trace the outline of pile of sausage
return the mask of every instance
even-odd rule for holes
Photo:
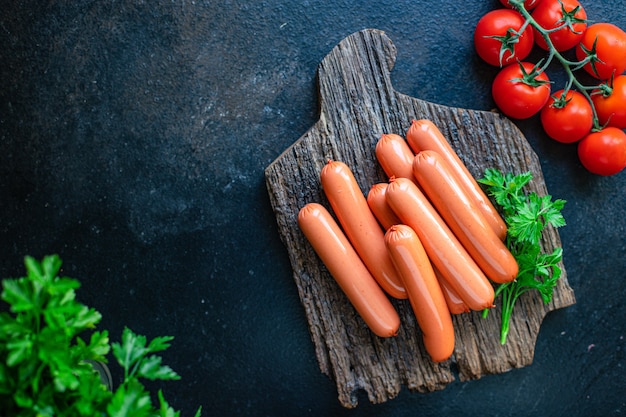
[[[424,346],[434,363],[446,360],[454,353],[454,333],[451,315],[494,307],[494,290],[492,284],[510,282],[518,275],[518,264],[504,242],[507,228],[502,218],[438,128],[430,120],[414,120],[406,133],[406,139],[396,134],[383,134],[376,145],[376,158],[389,178],[387,183],[375,183],[364,197],[350,168],[341,161],[328,161],[320,175],[323,190],[339,223],[324,206],[318,203],[308,203],[299,211],[298,224],[315,251],[370,329],[380,337],[396,336],[401,321],[388,296],[409,301],[423,335]]]

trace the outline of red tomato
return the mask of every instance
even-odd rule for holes
[[[617,174],[626,168],[626,133],[620,129],[613,127],[607,127],[600,131],[591,133],[578,143],[578,153],[580,161],[586,169],[595,174],[606,176]]]
[[[551,97],[541,111],[540,116],[542,125],[547,135],[558,142],[567,143],[573,143],[585,137],[590,131],[593,125],[593,114],[591,106],[587,99],[580,93],[570,89],[563,100],[563,90],[560,90]]]
[[[515,34],[522,27],[525,22],[524,18],[518,11],[507,9],[497,9],[489,12],[480,19],[476,26],[474,34],[474,42],[475,48],[479,56],[486,62],[495,66],[502,66],[522,60],[528,56],[532,49],[534,40],[531,26],[527,26],[525,30],[519,35]]]
[[[550,87],[548,75],[544,72],[534,75],[534,64],[527,62],[522,62],[508,65],[497,74],[492,85],[492,95],[497,106],[505,115],[517,119],[526,119],[536,114],[544,107],[550,96]]]
[[[536,7],[542,0],[525,0],[524,5],[524,6],[526,10],[530,10]],[[508,8],[515,8],[510,4],[509,0],[500,0],[500,3],[504,6]]]
[[[583,68],[590,74],[598,79],[607,80],[613,75],[617,76],[623,73],[626,68],[626,32],[614,25],[609,23],[596,23],[588,27],[583,36],[580,43],[576,48],[576,56],[578,60],[583,60],[587,55],[586,51],[593,51],[595,41],[595,53],[597,56],[597,60],[586,64]]]
[[[610,95],[605,97],[598,91],[594,91],[592,98],[600,124],[603,125],[613,126],[622,129],[626,129],[626,75],[621,75],[614,78],[612,86],[612,91]]]
[[[573,48],[580,42],[587,27],[586,20],[587,16],[584,9],[578,0],[543,0],[533,11],[532,16],[541,27],[547,30],[552,30],[558,27],[562,28],[548,34],[551,41],[557,51],[564,51]],[[541,48],[545,50],[549,50],[548,46],[546,41],[538,30],[533,28],[535,43]]]

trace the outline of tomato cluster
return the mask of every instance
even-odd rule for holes
[[[502,68],[492,83],[492,95],[495,103],[502,113],[514,119],[526,119],[538,114],[543,128],[548,137],[562,143],[577,143],[579,159],[584,167],[592,173],[605,176],[617,174],[626,168],[626,67],[626,32],[613,24],[605,22],[590,23],[583,5],[577,0],[500,0],[503,7],[486,13],[477,23],[474,34],[474,44],[478,56],[488,64]],[[554,89],[546,71],[554,59],[560,61],[569,78],[563,87]],[[528,58],[535,47],[546,52],[546,57],[533,64]],[[591,85],[584,85],[580,80],[579,73],[596,81]]]

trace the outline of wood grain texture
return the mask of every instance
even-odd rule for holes
[[[319,174],[328,159],[343,161],[351,167],[364,195],[374,183],[388,180],[375,160],[375,144],[382,133],[405,133],[413,119],[429,118],[441,129],[475,177],[481,177],[485,168],[492,167],[516,173],[532,171],[534,178],[529,188],[542,195],[547,193],[539,160],[522,134],[512,122],[496,113],[466,110],[430,103],[398,93],[391,84],[390,73],[395,61],[396,49],[390,39],[381,31],[370,29],[352,34],[337,45],[319,65],[320,114],[319,121],[265,169],[266,183],[282,240],[288,251],[293,274],[306,315],[321,370],[335,381],[340,403],[349,408],[357,406],[357,391],[364,390],[372,403],[381,403],[395,397],[404,385],[411,391],[426,392],[441,389],[457,377],[461,380],[477,379],[484,375],[500,373],[532,363],[536,338],[543,318],[549,311],[574,304],[575,298],[564,269],[552,302],[545,306],[538,294],[529,291],[519,300],[513,315],[507,345],[499,344],[500,314],[493,310],[485,320],[478,312],[454,316],[456,343],[454,356],[447,362],[435,364],[429,359],[421,340],[421,333],[407,300],[392,300],[400,315],[402,322],[398,336],[390,339],[379,338],[369,331],[318,258],[298,228],[297,213],[307,202],[319,202],[331,209],[320,185]],[[558,231],[550,229],[544,242],[546,251],[561,246]]]

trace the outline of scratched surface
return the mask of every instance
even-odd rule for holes
[[[396,91],[434,103],[479,110],[493,109],[490,86],[497,69],[480,62],[473,49],[472,30],[480,17],[497,6],[497,1],[264,0],[255,2],[190,0],[52,1],[2,1],[0,25],[0,276],[17,276],[23,272],[22,256],[59,252],[67,275],[84,280],[76,297],[103,313],[103,325],[117,342],[125,325],[148,336],[173,335],[175,339],[163,360],[181,375],[181,380],[162,385],[167,400],[187,417],[203,404],[203,415],[250,417],[482,416],[486,414],[513,417],[533,415],[578,417],[622,415],[626,409],[626,311],[623,307],[626,263],[626,172],[612,178],[593,177],[577,162],[576,147],[556,143],[545,136],[537,118],[515,122],[540,160],[547,189],[557,198],[566,198],[566,227],[559,229],[570,286],[575,290],[577,304],[550,312],[541,324],[532,365],[463,383],[458,377],[444,389],[423,394],[404,389],[393,400],[373,405],[361,390],[357,409],[343,408],[334,379],[322,373],[285,244],[281,240],[265,181],[265,168],[318,121],[320,108],[317,70],[321,61],[344,37],[368,27],[384,30],[398,49],[391,77]],[[590,20],[608,20],[626,29],[626,10],[613,0],[584,1]],[[556,67],[550,74],[555,87],[565,80]],[[120,380],[119,368],[112,364],[114,379]]]

